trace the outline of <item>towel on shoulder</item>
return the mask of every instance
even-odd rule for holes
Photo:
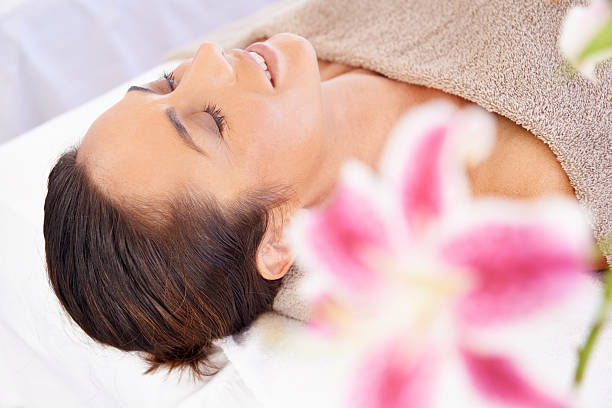
[[[593,232],[612,266],[612,61],[600,64],[596,71],[597,83],[569,73],[557,45],[561,24],[569,7],[587,2],[568,0],[456,0],[452,1],[436,0],[307,0],[284,2],[222,29],[202,39],[218,42],[225,48],[246,47],[251,43],[285,31],[303,35],[314,45],[319,58],[373,70],[393,79],[436,88],[464,98],[510,119],[530,131],[549,146],[567,174],[580,202],[590,215]],[[175,57],[188,57],[196,51],[199,41],[174,54]]]

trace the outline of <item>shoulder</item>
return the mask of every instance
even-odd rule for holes
[[[474,195],[499,194],[515,198],[533,198],[544,195],[559,194],[575,198],[574,191],[568,177],[554,154],[547,145],[530,132],[504,117],[497,115],[497,141],[491,154],[485,161],[470,169],[469,174],[472,184]]]

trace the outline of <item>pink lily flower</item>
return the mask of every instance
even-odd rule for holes
[[[562,25],[558,43],[561,53],[577,70],[590,80],[595,80],[595,69],[597,64],[612,58],[612,2],[608,0],[592,0],[588,6],[574,6],[569,9]]]
[[[346,405],[353,407],[375,407],[500,406],[549,408],[569,406],[564,395],[530,373],[531,362],[506,345],[513,339],[504,339],[504,329],[552,307],[564,298],[581,279],[587,279],[585,257],[590,244],[588,228],[577,205],[563,198],[548,198],[527,203],[494,197],[472,198],[464,168],[486,158],[494,143],[495,129],[493,116],[474,106],[462,109],[445,102],[434,102],[412,110],[399,122],[388,143],[377,175],[357,161],[345,164],[334,196],[322,210],[305,212],[294,219],[290,232],[299,264],[312,274],[303,292],[312,302],[311,326],[341,347],[349,344],[358,349],[362,362],[355,367],[353,392]]]

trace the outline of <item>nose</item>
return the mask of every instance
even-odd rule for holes
[[[181,82],[188,86],[188,88],[196,89],[204,87],[215,88],[225,86],[234,82],[236,78],[233,67],[225,57],[222,49],[219,45],[205,41],[199,48]]]

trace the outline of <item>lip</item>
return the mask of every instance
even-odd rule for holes
[[[256,63],[259,68],[263,71],[256,62],[248,53],[249,51],[255,52],[263,57],[271,77],[271,82],[273,87],[276,87],[278,84],[278,59],[276,51],[273,48],[266,44],[261,42],[256,42],[251,45],[244,50],[247,55]]]

